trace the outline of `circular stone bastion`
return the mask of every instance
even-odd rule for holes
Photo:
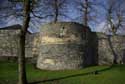
[[[49,23],[42,26],[40,32],[40,40],[39,51],[39,55],[37,61],[37,68],[47,70],[58,70],[75,69],[80,69],[84,67],[84,62],[85,48],[86,42],[85,43],[86,35],[87,34],[85,34],[88,27],[86,27],[80,24],[73,22],[58,22],[56,23]]]

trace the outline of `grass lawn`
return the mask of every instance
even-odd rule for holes
[[[48,71],[35,69],[32,64],[27,64],[27,77],[29,84],[125,84],[125,65],[115,65],[111,67],[109,66],[96,66],[90,67],[80,70],[72,70],[56,71]],[[17,84],[18,75],[17,64],[18,63],[6,62],[0,62],[0,84]],[[98,72],[97,73],[97,74],[94,73]]]

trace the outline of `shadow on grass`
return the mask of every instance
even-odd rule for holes
[[[35,84],[49,82],[58,81],[64,79],[75,77],[81,76],[92,75],[97,75],[101,73],[102,72],[109,70],[115,66],[110,66],[110,67],[98,70],[96,70],[91,72],[80,74],[76,74],[62,77],[50,79],[37,81],[29,83],[30,84]]]

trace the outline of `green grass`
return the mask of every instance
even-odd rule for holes
[[[32,64],[27,64],[27,78],[29,83],[32,84],[125,84],[125,65],[115,65],[111,67],[109,66],[96,66],[90,67],[80,70],[70,70],[54,71],[48,71],[35,69]],[[7,62],[0,62],[0,84],[17,84],[18,76],[17,63]],[[96,70],[98,73],[99,74],[94,74],[95,72]]]

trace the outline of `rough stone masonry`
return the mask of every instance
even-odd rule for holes
[[[37,61],[35,59],[35,63],[37,63],[37,67],[41,69],[52,70],[72,69],[79,69],[92,65],[109,65],[113,64],[113,60],[116,59],[117,63],[120,64],[124,64],[125,62],[125,37],[124,35],[120,35],[112,36],[97,32],[92,32],[89,28],[77,23],[71,22],[60,22],[56,23],[52,23],[46,24],[42,26],[40,32],[35,34],[27,33],[26,44],[26,57],[35,58],[38,56]],[[0,31],[0,57],[4,57],[8,56],[13,58],[18,56],[19,36],[21,26],[19,25],[14,25],[9,27],[1,28]]]
[[[12,25],[14,26],[9,26],[4,28],[0,28],[0,57],[16,57],[18,56],[19,42],[20,37],[19,39],[20,32],[21,26],[22,25]],[[39,44],[38,39],[39,35],[38,37],[39,33],[33,34],[32,34],[29,32],[27,32],[26,39],[26,47],[25,45],[26,49],[26,55],[24,56],[29,57],[34,57],[32,56],[37,55],[37,50],[38,52],[37,48],[38,50],[38,45],[36,44]]]
[[[41,37],[40,50],[37,62],[37,67],[41,69],[57,70],[68,69],[79,69],[84,67],[84,63],[85,49],[86,42],[85,39],[86,39],[84,29],[86,28],[86,32],[89,32],[89,28],[88,30],[87,27],[84,27],[81,25],[76,23],[60,22],[62,23],[57,22],[59,23],[50,23],[46,25],[42,26],[40,35]]]

